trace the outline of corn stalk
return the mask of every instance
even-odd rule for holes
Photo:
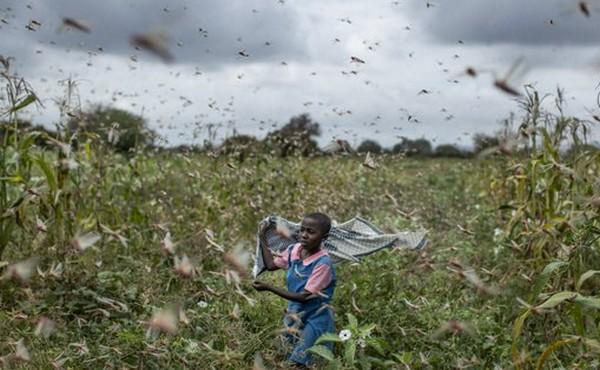
[[[576,278],[592,267],[600,255],[600,247],[598,243],[600,218],[599,208],[600,182],[596,179],[600,166],[600,152],[589,150],[586,145],[591,123],[564,114],[564,100],[562,91],[558,89],[555,100],[556,114],[542,110],[542,103],[548,96],[541,97],[532,87],[527,87],[527,96],[520,102],[526,113],[518,133],[529,140],[529,150],[523,155],[513,157],[509,166],[510,172],[501,180],[503,192],[507,198],[501,208],[512,210],[506,230],[514,249],[519,251],[517,257],[523,261],[522,267],[539,271],[544,268],[538,275],[537,282],[528,296],[532,302],[537,301],[545,289],[555,292],[569,304],[569,308],[558,312],[562,319],[572,318],[578,336],[588,335],[592,339],[598,335],[597,331],[586,332],[583,323],[585,316],[595,319],[599,318],[597,310],[583,310],[585,305],[596,298],[583,296],[578,292],[569,295]],[[527,317],[545,308],[543,305],[529,307],[518,316],[513,325],[513,361],[518,369],[523,363],[519,349]],[[551,353],[568,342],[558,338],[541,356],[538,364],[543,364]],[[550,279],[550,273],[560,266],[567,266],[556,273]],[[570,150],[564,151],[566,143],[571,143]],[[568,331],[569,326],[561,327],[561,331]]]
[[[21,186],[29,177],[31,165],[29,150],[33,143],[34,135],[25,135],[24,140],[20,138],[20,131],[18,115],[21,110],[39,101],[31,87],[24,79],[12,74],[10,70],[10,58],[0,58],[4,69],[0,73],[0,77],[5,83],[2,93],[2,98],[4,105],[0,113],[2,138],[0,150],[0,258],[11,240],[15,226],[21,222],[18,208],[25,199]]]

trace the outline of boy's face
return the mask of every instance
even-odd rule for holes
[[[323,229],[322,225],[319,224],[318,221],[311,218],[304,218],[301,224],[300,229],[298,236],[299,237],[299,241],[308,252],[316,251],[319,247],[323,238],[327,236]]]

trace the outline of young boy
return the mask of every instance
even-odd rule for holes
[[[335,332],[333,313],[329,305],[334,292],[336,281],[335,270],[329,255],[322,247],[322,243],[328,236],[331,226],[329,217],[321,213],[312,213],[305,216],[301,224],[297,243],[289,246],[282,256],[273,257],[263,233],[261,233],[262,244],[262,254],[267,270],[272,271],[282,268],[287,270],[286,279],[287,290],[259,281],[253,281],[253,287],[259,291],[269,291],[289,301],[284,323],[292,335],[288,336],[295,346],[289,357],[290,361],[298,365],[305,366],[311,364],[313,360],[312,356],[305,350],[313,345],[318,337],[327,332]]]

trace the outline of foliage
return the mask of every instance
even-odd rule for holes
[[[467,192],[456,191],[473,186],[459,183],[464,174],[482,173],[478,164],[442,161],[424,166],[417,162],[382,159],[383,170],[376,176],[365,176],[361,160],[350,157],[324,157],[312,162],[295,158],[287,159],[285,166],[273,159],[249,158],[241,166],[226,166],[228,159],[195,154],[139,152],[128,158],[96,149],[90,142],[85,142],[69,157],[80,165],[62,176],[57,147],[37,160],[26,188],[39,181],[47,185],[17,207],[22,223],[16,227],[4,260],[11,263],[39,255],[39,272],[24,286],[12,280],[3,281],[0,296],[0,332],[9,333],[0,345],[0,354],[7,356],[14,352],[13,343],[23,338],[32,355],[31,368],[42,368],[57,361],[67,367],[135,366],[148,368],[196,366],[222,369],[247,367],[258,350],[267,364],[275,366],[286,359],[274,333],[278,329],[284,302],[276,297],[252,292],[247,276],[237,284],[223,260],[223,253],[215,245],[221,245],[227,253],[238,242],[252,251],[257,222],[268,213],[296,215],[315,209],[324,210],[340,221],[359,213],[379,224],[402,228],[409,227],[413,222],[398,215],[387,197],[372,198],[374,188],[399,198],[404,193],[420,195],[403,203],[402,210],[416,209],[411,218],[430,227],[440,227],[437,204],[450,224],[466,218]],[[457,344],[450,348],[437,348],[417,336],[402,337],[402,330],[430,332],[467,302],[459,300],[445,308],[446,299],[435,299],[437,289],[460,295],[466,293],[442,273],[413,270],[423,258],[412,253],[382,252],[358,266],[339,265],[340,285],[334,297],[338,318],[352,312],[358,320],[378,325],[378,337],[389,343],[390,348],[411,348],[414,363],[420,362],[419,352],[435,365],[450,351],[460,359],[473,350],[474,343]],[[186,317],[175,334],[163,334],[151,340],[144,336],[153,312],[171,302],[180,302]],[[185,278],[175,272],[172,259],[161,250],[169,230],[177,256],[188,255],[197,272],[193,277]],[[95,233],[102,238],[82,253],[70,246],[78,233]],[[57,331],[48,339],[36,337],[34,328],[42,316],[56,321]],[[460,231],[442,225],[440,231],[447,242],[461,242]],[[420,304],[419,315],[408,309],[403,299]],[[335,166],[341,175],[326,178],[321,175]],[[267,278],[280,286],[283,277],[279,272]],[[370,291],[374,291],[380,299],[373,301]],[[422,180],[431,185],[423,192]],[[433,258],[446,259],[442,251]],[[496,325],[481,330],[498,331]],[[467,250],[483,242],[473,241]],[[379,360],[392,356],[387,351]],[[441,240],[436,231],[432,240]],[[426,305],[418,297],[428,297]],[[45,227],[38,227],[38,217]]]
[[[557,113],[541,110],[541,104],[545,97],[540,97],[536,91],[530,88],[522,104],[527,113],[519,130],[530,142],[531,152],[513,157],[506,170],[509,175],[496,181],[503,183],[499,188],[508,189],[501,201],[500,209],[510,212],[505,230],[506,238],[519,262],[519,272],[534,276],[530,271],[536,271],[543,267],[528,298],[532,305],[527,304],[513,324],[513,336],[512,355],[515,366],[519,367],[532,362],[537,357],[526,348],[535,347],[534,352],[540,352],[537,362],[538,369],[551,358],[564,363],[576,364],[587,361],[589,351],[600,338],[597,326],[589,324],[599,321],[600,299],[580,291],[583,282],[594,275],[600,255],[600,215],[597,200],[600,188],[596,179],[600,166],[600,152],[586,150],[585,141],[589,130],[588,123],[563,114],[562,90],[557,91],[555,102]],[[555,316],[557,320],[551,331],[538,332],[530,329],[534,324],[529,322],[545,320],[541,318],[529,318],[533,314],[547,318]],[[570,156],[561,155],[560,149],[566,138],[573,142]],[[567,344],[571,347],[569,351],[556,351]],[[564,340],[569,335],[578,337],[578,341]],[[545,312],[550,308],[556,310],[554,314]],[[551,342],[548,347],[540,345]],[[499,185],[495,180],[491,186]]]
[[[572,161],[576,159],[576,157],[582,153],[593,153],[599,151],[600,147],[596,145],[584,143],[576,144],[570,146],[562,155],[563,158],[568,161]]]
[[[467,156],[467,153],[464,152],[460,149],[454,145],[450,144],[443,144],[436,147],[433,155],[439,157],[455,157],[459,158]]]
[[[488,148],[497,147],[500,143],[499,137],[496,135],[489,135],[478,133],[473,136],[473,152],[476,154]]]
[[[226,138],[223,143],[219,146],[218,153],[235,157],[238,161],[243,162],[246,157],[255,155],[257,153],[264,151],[262,143],[254,137],[249,135],[236,135]]]
[[[355,150],[359,153],[365,153],[369,152],[375,154],[381,154],[382,152],[382,148],[380,144],[377,141],[368,139],[362,142]]]
[[[0,76],[5,84],[0,101],[5,102],[6,106],[1,109],[2,127],[0,162],[0,209],[1,213],[0,218],[0,258],[13,237],[14,229],[22,222],[16,209],[25,202],[26,197],[19,188],[24,183],[31,177],[31,170],[33,159],[29,151],[41,134],[34,131],[21,135],[24,122],[17,117],[21,110],[32,104],[38,103],[38,98],[29,84],[23,79],[11,73],[9,60],[4,60],[3,64],[4,68]]]
[[[422,226],[429,230],[430,247],[422,252],[387,250],[366,258],[359,264],[337,264],[338,283],[333,302],[338,323],[353,334],[332,353],[317,349],[334,366],[349,368],[483,368],[538,367],[593,368],[599,366],[598,230],[598,152],[581,151],[565,157],[558,149],[567,136],[582,150],[587,123],[562,114],[560,91],[557,95],[557,115],[540,111],[541,98],[532,90],[523,103],[526,114],[518,133],[530,140],[531,151],[474,160],[439,158],[427,160],[381,156],[375,170],[363,165],[361,158],[336,155],[309,159],[294,156],[283,161],[261,151],[234,165],[229,157],[204,153],[136,151],[127,156],[109,151],[92,136],[81,135],[76,149],[68,132],[60,131],[54,136],[15,129],[3,137],[0,155],[0,328],[0,363],[6,367],[22,365],[32,368],[188,368],[231,369],[248,368],[258,352],[269,367],[283,367],[286,353],[279,340],[284,302],[273,295],[254,292],[243,262],[233,267],[230,261],[238,250],[254,251],[257,222],[269,213],[297,217],[317,209],[340,221],[360,214],[390,232]],[[36,95],[25,82],[5,72],[3,120],[15,127],[20,110],[36,102]],[[311,139],[318,130],[307,117],[291,127],[305,127],[300,137]],[[264,278],[277,285],[283,284],[283,271]],[[50,145],[45,150],[33,144],[40,134]],[[285,154],[303,150],[304,146],[290,146]],[[60,113],[72,112],[66,98]]]
[[[356,317],[351,313],[347,313],[347,326],[341,330],[339,335],[334,333],[327,333],[318,338],[315,344],[308,351],[323,358],[329,362],[328,368],[333,369],[339,369],[344,368],[353,369],[357,368],[364,369],[370,369],[374,363],[382,363],[383,361],[367,354],[372,351],[382,356],[385,354],[384,347],[385,343],[380,339],[370,336],[376,327],[376,325],[372,324],[359,325]],[[337,356],[327,347],[322,343],[337,343],[340,350],[341,355]]]
[[[0,142],[4,141],[6,136],[8,136],[6,140],[10,143],[11,137],[23,137],[31,133],[35,133],[34,145],[41,147],[46,147],[49,145],[47,140],[44,138],[52,137],[56,137],[57,134],[41,125],[34,125],[29,121],[18,119],[14,122],[0,122]]]
[[[96,106],[89,111],[82,114],[69,120],[68,126],[71,131],[81,131],[85,133],[90,137],[97,137],[104,143],[118,151],[123,153],[127,153],[138,147],[144,147],[152,145],[155,140],[157,134],[147,127],[146,121],[142,117],[121,109],[110,107]]]
[[[423,138],[412,140],[404,137],[401,142],[397,144],[391,149],[394,154],[403,154],[408,157],[415,156],[419,157],[428,156],[432,155],[432,145],[428,140]]]
[[[291,118],[289,122],[280,129],[269,133],[265,139],[265,143],[273,155],[285,158],[289,156],[307,156],[316,154],[318,151],[318,146],[313,137],[322,134],[318,123],[313,121],[308,114],[305,113]]]

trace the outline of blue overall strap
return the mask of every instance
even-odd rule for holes
[[[292,268],[291,267],[291,257],[292,251],[295,245],[295,243],[288,246],[288,269]]]

